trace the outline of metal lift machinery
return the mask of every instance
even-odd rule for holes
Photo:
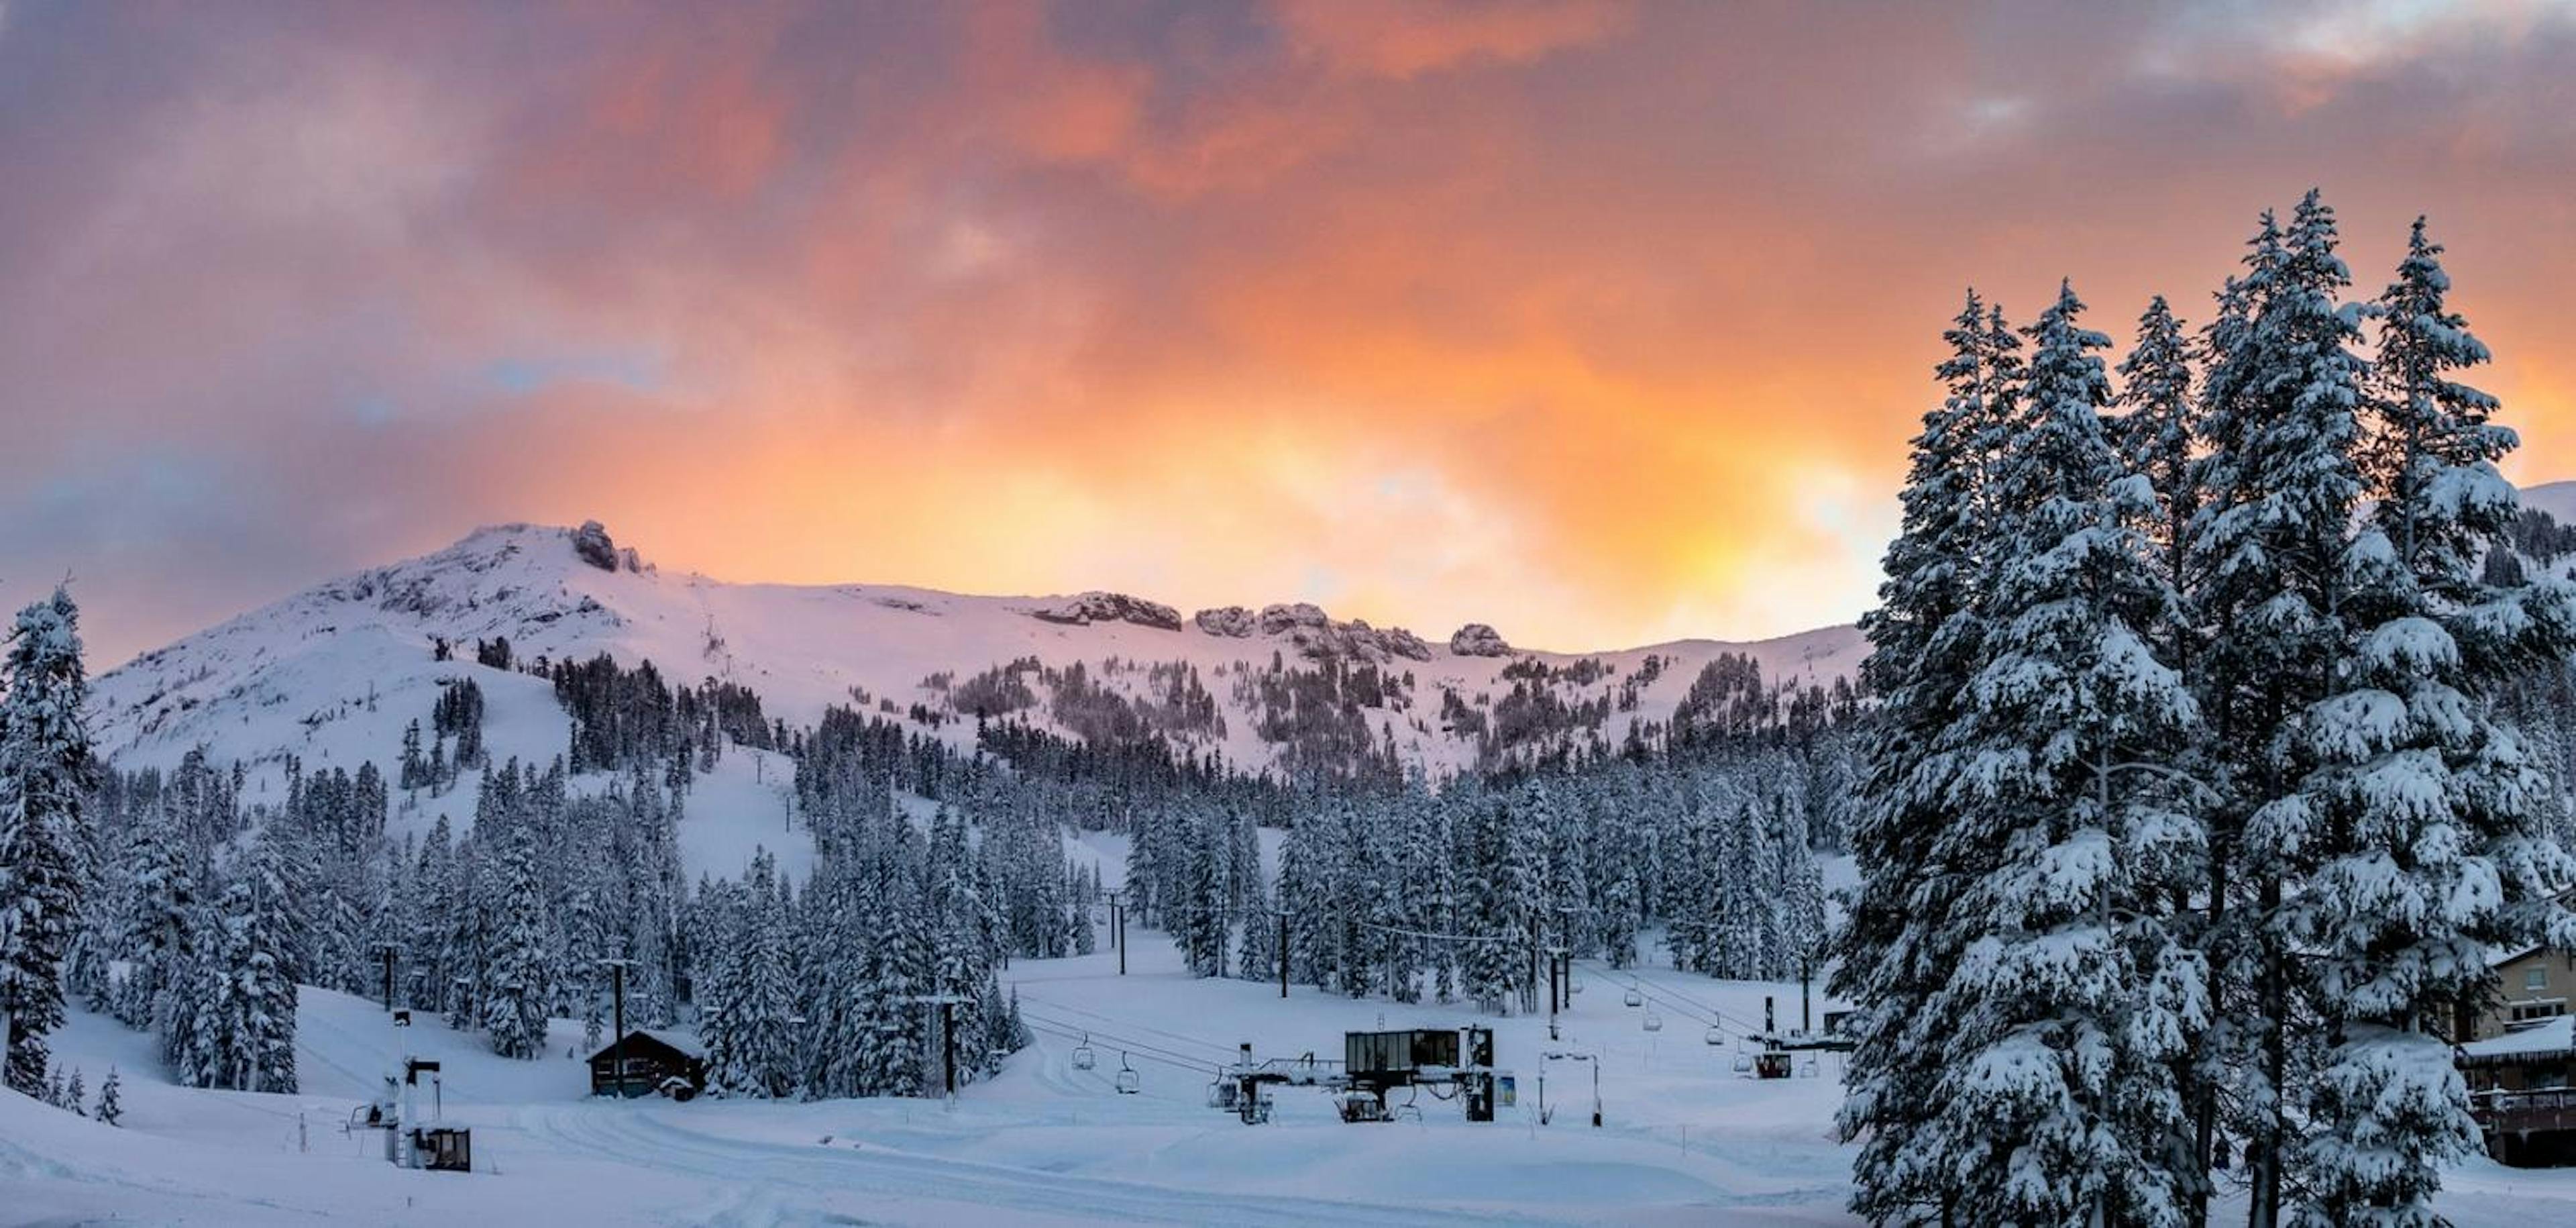
[[[1266,1123],[1270,1115],[1269,1089],[1276,1086],[1312,1086],[1330,1092],[1343,1121],[1353,1123],[1393,1121],[1388,1094],[1398,1088],[1423,1089],[1439,1100],[1462,1099],[1466,1121],[1492,1122],[1496,1108],[1512,1105],[1516,1089],[1512,1074],[1495,1069],[1492,1028],[1471,1025],[1456,1029],[1418,1029],[1348,1032],[1345,1036],[1345,1056],[1338,1069],[1310,1053],[1297,1058],[1255,1059],[1249,1042],[1241,1046],[1238,1062],[1220,1070],[1210,1096],[1210,1106],[1235,1112],[1246,1125]]]

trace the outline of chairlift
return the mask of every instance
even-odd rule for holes
[[[1810,1058],[1798,1066],[1798,1077],[1805,1078],[1815,1078],[1820,1076],[1820,1064],[1815,1058]]]
[[[1072,1066],[1078,1070],[1093,1070],[1096,1065],[1096,1056],[1088,1041],[1088,1031],[1083,1033],[1082,1041],[1072,1053]]]
[[[1119,1094],[1138,1094],[1141,1089],[1141,1077],[1129,1063],[1127,1054],[1122,1051],[1122,1065],[1115,1077],[1115,1088]]]
[[[1712,1047],[1724,1045],[1726,1038],[1721,1028],[1716,1025],[1711,1025],[1705,1031],[1705,1043]]]
[[[1239,1086],[1233,1081],[1226,1079],[1221,1075],[1208,1085],[1207,1098],[1208,1107],[1223,1110],[1232,1110],[1237,1108]]]
[[[1624,992],[1624,1004],[1629,1007],[1640,1007],[1643,1003],[1643,998],[1640,990],[1634,983]]]
[[[1660,1015],[1651,1009],[1644,1013],[1642,1020],[1643,1029],[1648,1032],[1659,1032],[1663,1026],[1663,1021]]]
[[[1739,1053],[1733,1063],[1733,1071],[1740,1075],[1748,1075],[1752,1073],[1754,1068],[1753,1058],[1748,1054]]]

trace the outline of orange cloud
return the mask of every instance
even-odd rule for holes
[[[1290,36],[1303,48],[1347,70],[1400,79],[1474,62],[1520,64],[1565,48],[1596,42],[1628,26],[1629,6],[1609,0],[1506,0],[1500,3],[1474,3],[1457,0],[1278,0],[1277,11]]]
[[[2556,300],[2576,267],[2576,142],[2559,111],[2576,32],[2534,11],[2507,41],[2361,25],[2320,103],[2290,115],[2276,89],[2301,50],[2233,11],[1934,10],[1757,5],[1099,3],[422,7],[13,9],[0,69],[0,259],[0,417],[17,426],[0,467],[0,602],[69,568],[84,575],[103,652],[131,651],[332,573],[442,544],[478,521],[599,519],[663,563],[738,579],[900,581],[987,592],[1123,587],[1186,606],[1298,599],[1435,635],[1471,618],[1555,648],[1795,631],[1864,609],[1942,324],[1968,281],[2023,316],[2069,274],[2115,337],[2155,291],[2197,321],[2256,210],[2320,181],[2344,213],[2361,293],[2382,284],[2413,213],[2431,211],[2468,315],[2500,359],[2477,380],[2506,397],[2526,480],[2576,475],[2576,372],[2559,359]]]

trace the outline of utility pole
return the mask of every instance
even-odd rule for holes
[[[1111,913],[1111,937],[1117,953],[1118,975],[1126,976],[1126,963],[1124,911],[1121,896],[1122,892],[1111,891],[1108,900]]]
[[[1811,968],[1809,962],[1802,959],[1800,979],[1801,989],[1801,1032],[1812,1035],[1811,995]]]
[[[381,942],[375,945],[382,962],[382,984],[383,1006],[387,1012],[391,1013],[394,979],[395,959],[400,947],[393,942]]]
[[[627,1069],[624,1062],[624,1042],[627,1032],[624,1019],[623,980],[626,969],[633,961],[619,957],[599,960],[612,972],[614,1037],[613,1042],[613,1069],[615,1094],[622,1098],[626,1096]]]
[[[1571,1008],[1565,990],[1570,988],[1570,949],[1564,946],[1548,947],[1549,1013],[1549,1032],[1551,1040],[1560,1039],[1557,1016],[1562,1008]]]

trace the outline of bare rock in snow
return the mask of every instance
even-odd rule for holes
[[[1242,606],[1226,606],[1198,611],[1194,616],[1194,622],[1204,634],[1229,638],[1250,638],[1258,628],[1257,618],[1252,611]]]
[[[1512,648],[1492,626],[1480,623],[1471,623],[1463,626],[1450,638],[1449,645],[1454,655],[1478,657],[1500,657],[1512,655]]]
[[[576,553],[583,561],[602,570],[613,572],[619,570],[620,557],[609,535],[598,520],[587,520],[573,534],[573,546]]]
[[[1391,656],[1420,661],[1430,661],[1433,655],[1431,646],[1417,635],[1401,627],[1375,632],[1376,641],[1381,650]]]
[[[1123,594],[1091,590],[1053,606],[1030,611],[1033,616],[1044,621],[1070,625],[1086,625],[1096,622],[1125,622],[1160,630],[1177,631],[1183,626],[1179,613],[1172,607]]]
[[[1263,608],[1258,617],[1259,630],[1266,635],[1277,635],[1301,630],[1321,632],[1331,627],[1330,619],[1322,609],[1310,603],[1274,604]]]

